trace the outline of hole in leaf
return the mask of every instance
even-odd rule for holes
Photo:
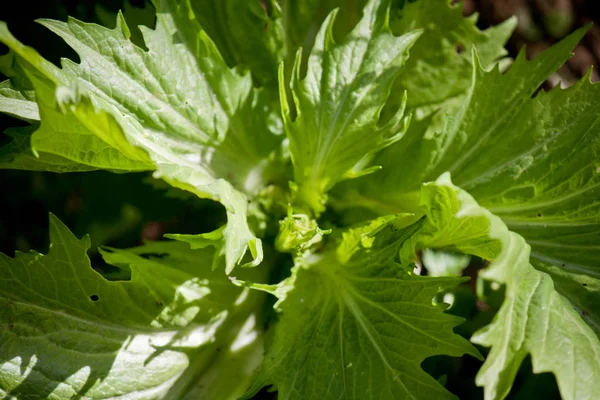
[[[90,299],[95,302],[99,300],[99,296],[94,294],[90,296]]]
[[[139,254],[139,256],[145,259],[150,259],[155,258],[162,259],[170,255],[167,253],[154,253],[148,252],[150,253],[143,253]]]
[[[542,213],[537,213],[537,217],[541,218],[542,217]]]
[[[149,221],[144,224],[142,229],[142,233],[141,233],[143,240],[148,241],[154,241],[158,240],[167,232],[167,228],[165,223],[157,221]]]
[[[555,376],[551,373],[533,373],[533,369],[530,354],[523,361],[515,378],[514,384],[507,399],[529,399],[560,400],[561,398],[556,381]]]
[[[458,398],[463,399],[483,399],[483,390],[475,385],[475,380],[466,378],[474,376],[481,367],[482,362],[470,356],[463,356],[459,358],[447,356],[434,356],[426,359],[421,365],[423,370],[443,385]]]

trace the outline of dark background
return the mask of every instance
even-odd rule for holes
[[[54,213],[79,236],[90,233],[94,242],[90,254],[96,268],[106,273],[110,272],[97,254],[97,245],[124,247],[135,246],[145,240],[156,240],[166,232],[197,233],[211,231],[226,221],[223,209],[219,204],[186,196],[181,192],[153,186],[150,174],[115,174],[104,172],[61,174],[0,170],[0,251],[11,256],[17,251],[37,250],[43,252],[47,250],[48,212]],[[503,21],[513,15],[518,17],[518,26],[507,47],[512,57],[526,44],[528,57],[534,56],[574,30],[591,22],[595,24],[575,50],[575,55],[555,74],[546,82],[544,88],[548,89],[562,82],[562,86],[569,86],[582,77],[592,66],[597,67],[600,59],[600,0],[464,0],[464,15],[479,13],[478,27],[485,28]],[[124,5],[122,0],[47,0],[31,1],[23,0],[0,6],[0,19],[7,22],[12,33],[25,44],[32,46],[52,62],[58,63],[61,56],[77,60],[77,55],[61,40],[33,21],[37,18],[50,18],[64,20],[70,15],[85,21],[102,23]],[[482,389],[474,386],[473,378],[482,363],[472,358],[433,357],[424,363],[424,367],[435,377],[447,382],[448,389],[463,399],[482,399]],[[509,399],[560,399],[554,378],[551,374],[532,375],[530,359],[526,359],[519,373]],[[0,132],[23,123],[0,114]],[[469,324],[477,324],[494,314],[480,310],[475,318],[467,312],[463,312],[470,317]],[[473,294],[464,289],[465,302],[472,300]],[[144,0],[131,0],[134,7],[144,6]],[[475,327],[463,326],[464,333],[467,337]],[[599,80],[598,71],[592,71],[592,80]],[[9,140],[0,133],[0,145]],[[139,17],[149,16],[138,7]],[[7,48],[0,46],[0,54],[5,53]],[[274,397],[263,393],[260,398]]]
[[[464,0],[464,14],[469,15],[477,11],[480,15],[478,25],[482,28],[497,24],[513,15],[518,16],[518,26],[507,46],[512,57],[525,45],[529,57],[535,56],[572,31],[590,23],[594,24],[585,37],[575,50],[574,55],[558,73],[550,79],[548,85],[553,86],[560,80],[568,85],[572,84],[587,72],[591,65],[595,70],[592,74],[592,80],[596,81],[600,78],[597,69],[600,58],[600,2],[596,0]]]

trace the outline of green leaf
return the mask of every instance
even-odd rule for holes
[[[142,3],[136,2],[136,6],[132,4],[132,0],[124,0],[121,11],[127,25],[134,27],[130,32],[130,40],[139,47],[144,48],[145,45],[142,33],[138,27],[142,25],[149,27],[154,27],[156,20],[156,13],[154,8],[150,2],[145,1]],[[117,17],[118,13],[106,8],[104,2],[97,2],[95,5],[95,13],[102,25],[109,27],[114,25]]]
[[[336,16],[336,24],[332,27],[334,37],[342,37],[349,33],[359,21],[364,7],[367,1],[363,0],[353,0],[349,1],[339,0],[306,0],[301,2],[292,0],[278,0],[282,11],[283,23],[286,45],[286,69],[294,64],[294,56],[299,48],[303,48],[303,62],[307,58],[320,28],[327,17],[334,9],[338,9]]]
[[[36,104],[34,100],[33,92],[22,92],[14,89],[8,80],[0,83],[0,112],[10,115],[14,117],[29,121],[34,121],[39,120],[39,112]]]
[[[27,73],[35,88],[42,119],[40,130],[33,134],[32,143],[35,149],[98,168],[126,170],[153,169],[173,185],[186,188],[200,196],[214,199],[223,203],[229,212],[230,222],[224,236],[228,271],[242,258],[249,246],[256,258],[254,265],[260,261],[260,243],[251,232],[246,221],[246,198],[238,190],[255,196],[268,180],[280,175],[283,169],[272,166],[275,156],[269,159],[281,141],[281,121],[276,108],[276,93],[254,88],[249,74],[228,68],[214,44],[200,26],[188,1],[156,1],[157,22],[155,31],[141,26],[148,52],[129,41],[130,32],[120,14],[113,30],[71,19],[68,23],[46,20],[40,22],[60,36],[80,55],[81,63],[63,60],[63,70],[58,69],[12,37],[4,24],[0,37],[28,66]],[[177,73],[173,67],[172,60],[177,60]],[[218,179],[227,179],[234,187]]]
[[[445,174],[436,181],[422,185],[420,200],[422,212],[426,218],[422,228],[407,240],[400,251],[400,258],[407,261],[416,259],[416,250],[429,249],[443,249],[480,257],[487,260],[493,260],[500,252],[503,245],[500,240],[490,236],[490,232],[494,227],[492,223],[497,225],[502,223],[493,219],[491,224],[488,214],[480,212],[478,206],[467,193],[457,188],[452,184],[449,174]],[[473,206],[474,213],[468,208]]]
[[[482,207],[466,192],[456,187],[450,182],[449,175],[445,174],[434,183],[425,184],[421,189],[420,202],[425,219],[419,229],[405,240],[399,253],[403,264],[417,258],[417,250],[436,249],[474,255],[492,262],[479,279],[491,280],[506,285],[506,298],[498,314],[491,325],[476,333],[472,340],[479,344],[493,347],[478,376],[477,384],[485,387],[486,399],[505,398],[512,386],[516,373],[524,358],[530,353],[535,373],[552,372],[556,377],[562,396],[567,399],[593,398],[600,388],[597,381],[600,349],[600,340],[588,324],[587,313],[580,314],[562,294],[560,289],[566,282],[557,281],[557,290],[550,276],[533,268],[529,260],[529,247],[518,234],[510,232],[501,220]],[[588,277],[583,283],[590,282],[590,296],[578,298],[589,306],[598,299],[592,295],[597,292],[596,280]]]
[[[505,249],[491,267],[494,271],[491,276],[503,275],[506,288],[504,303],[491,324],[479,331],[473,336],[472,341],[479,344],[493,347],[477,376],[477,384],[485,387],[486,399],[502,399],[508,395],[520,365],[527,354],[531,354],[534,373],[553,372],[556,378],[562,398],[566,400],[585,399],[594,399],[600,389],[600,384],[597,377],[600,372],[600,341],[598,337],[569,301],[555,290],[553,279],[548,275],[533,268],[529,261],[529,247],[520,235],[506,231],[508,237],[503,241]]]
[[[462,280],[455,278],[428,278],[407,275],[403,268],[390,259],[391,249],[380,249],[377,239],[373,247],[383,254],[362,252],[343,265],[336,260],[335,253],[314,257],[294,267],[293,275],[280,290],[285,292],[278,303],[282,316],[276,328],[274,341],[267,353],[259,376],[247,394],[247,399],[264,385],[275,384],[280,398],[299,399],[361,399],[366,397],[379,398],[454,398],[438,382],[422,370],[420,365],[425,358],[439,354],[458,356],[465,354],[477,355],[475,349],[451,330],[460,322],[456,317],[443,313],[444,306],[432,304],[432,300],[438,292],[454,287]]]
[[[35,93],[31,84],[28,79],[26,79],[22,69],[18,64],[18,62],[13,52],[0,56],[0,73],[10,78],[0,83],[0,112],[4,113],[23,120],[29,122],[39,121],[39,111],[35,99]]]
[[[388,8],[385,1],[373,1],[368,3],[363,17],[355,28],[339,43],[334,42],[332,34],[336,13],[332,12],[321,27],[309,58],[306,76],[301,76],[300,56],[296,58],[291,84],[294,105],[288,104],[285,95],[283,71],[280,72],[282,111],[298,188],[295,194],[296,202],[308,211],[318,214],[324,210],[325,193],[337,182],[373,171],[372,169],[364,170],[364,162],[369,155],[399,139],[407,122],[403,117],[403,107],[396,111],[393,117],[382,125],[378,124],[379,115],[388,97],[391,83],[398,74],[407,56],[408,50],[418,37],[420,33],[414,32],[398,37],[393,36],[388,27]],[[295,107],[295,120],[292,116],[291,107]]]
[[[193,166],[216,178],[229,178],[237,187],[253,193],[260,188],[254,168],[264,168],[264,160],[273,150],[278,141],[269,128],[269,120],[274,112],[269,94],[253,88],[250,75],[229,69],[218,52],[214,44],[199,25],[187,1],[156,1],[157,22],[155,31],[141,26],[148,52],[129,42],[129,30],[120,16],[114,30],[80,22],[72,19],[67,23],[44,20],[43,24],[61,37],[78,52],[82,60],[79,65],[65,60],[62,67],[69,75],[79,77],[79,82],[96,98],[100,108],[110,111],[117,119],[132,142],[146,149],[156,163],[170,163]],[[169,60],[178,60],[179,71],[175,73]],[[119,82],[118,86],[113,85],[111,80]]]
[[[414,215],[410,214],[403,214],[401,215],[388,215],[374,219],[367,223],[352,228],[342,232],[342,238],[336,250],[338,261],[342,264],[347,263],[356,251],[358,251],[361,247],[368,248],[372,246],[374,240],[373,236],[386,227],[393,221],[396,223],[400,218],[405,219],[408,221],[414,222]],[[402,226],[406,226],[408,224],[403,222]]]
[[[569,300],[571,304],[584,320],[595,332],[600,338],[600,277],[596,271],[581,271],[571,267],[572,263],[568,266],[564,263],[550,264],[539,260],[537,250],[532,251],[531,260],[532,264],[537,270],[545,272],[551,276],[557,292]]]
[[[534,266],[552,276],[559,292],[569,299],[600,336],[600,195],[600,118],[597,112],[597,105],[600,100],[600,86],[591,84],[587,78],[567,90],[555,89],[548,93],[542,93],[523,110],[523,116],[528,115],[531,120],[529,124],[512,123],[505,130],[521,138],[514,150],[498,160],[497,167],[488,169],[476,178],[471,175],[463,184],[485,207],[502,218],[509,228],[524,237],[532,248],[531,257]],[[524,117],[519,116],[517,120],[522,121]]]
[[[125,138],[122,130],[111,115],[97,109],[90,99],[84,96],[75,88],[62,87],[67,81],[63,73],[32,49],[25,46],[16,40],[7,29],[6,24],[2,22],[0,26],[0,39],[12,49],[19,58],[17,64],[26,76],[21,77],[21,81],[28,81],[34,89],[42,124],[32,137],[32,145],[36,150],[96,168],[103,168],[117,170],[145,170],[149,168],[147,156],[139,149],[130,145]]]
[[[96,170],[95,168],[83,164],[79,164],[65,158],[48,153],[34,154],[31,148],[31,135],[33,130],[30,126],[26,128],[11,128],[4,133],[13,140],[0,148],[0,168],[5,169],[14,169],[34,171],[69,172],[79,172]]]
[[[384,170],[351,189],[353,194],[345,197],[349,203],[359,203],[377,212],[377,205],[385,205],[380,212],[414,210],[418,197],[415,190],[420,180],[428,179],[445,170],[452,171],[456,184],[467,190],[484,206],[503,219],[510,229],[522,235],[533,248],[532,265],[554,277],[557,290],[571,302],[595,331],[599,333],[600,301],[598,296],[600,251],[598,236],[600,232],[600,202],[596,193],[600,180],[600,140],[596,107],[600,97],[598,86],[590,84],[586,78],[570,89],[541,93],[532,99],[534,92],[547,75],[563,63],[569,51],[584,33],[584,28],[532,61],[526,62],[522,53],[504,76],[495,70],[486,73],[480,68],[475,69],[473,84],[468,100],[454,117],[447,122],[441,135],[410,138],[383,152],[376,162],[384,166]],[[406,166],[398,165],[400,159]]]
[[[291,277],[276,286],[245,284],[274,294],[280,299],[276,305],[282,314],[257,381],[248,393],[247,397],[266,385],[275,385],[281,398],[361,398],[366,395],[375,398],[444,398],[452,396],[420,369],[421,362],[430,355],[479,355],[451,330],[459,320],[441,312],[441,308],[432,304],[433,298],[441,291],[451,289],[463,280],[452,277],[440,278],[414,276],[413,270],[417,252],[424,249],[437,249],[473,255],[496,262],[503,255],[503,237],[496,237],[497,232],[510,234],[501,221],[482,208],[465,192],[455,187],[446,175],[434,183],[424,184],[421,196],[424,216],[405,214],[383,217],[343,233],[341,242],[334,251],[298,258]]]
[[[384,213],[414,211],[418,209],[420,183],[434,180],[446,171],[452,172],[454,183],[472,192],[477,199],[479,193],[472,181],[476,179],[487,188],[501,184],[495,172],[498,168],[512,171],[513,179],[527,168],[522,164],[530,158],[519,159],[512,166],[507,164],[511,159],[531,150],[538,151],[553,145],[549,140],[552,135],[539,127],[532,129],[543,117],[533,110],[541,111],[542,107],[536,105],[540,100],[530,98],[542,82],[563,64],[587,28],[582,28],[533,60],[527,62],[522,51],[507,73],[503,74],[496,68],[486,73],[476,60],[472,84],[466,99],[453,108],[455,112],[443,118],[444,123],[442,132],[427,129],[432,120],[424,120],[420,126],[394,145],[384,150],[375,158],[374,163],[382,165],[382,170],[366,179],[348,183],[345,188],[349,193],[343,197],[349,205],[362,205],[378,212],[377,207],[385,209]]]
[[[492,261],[489,267],[480,274],[480,278],[492,280],[505,285],[505,299],[493,322],[474,335],[472,342],[493,347],[477,377],[477,384],[485,387],[486,399],[500,399],[506,397],[512,386],[516,373],[524,358],[530,353],[534,373],[551,372],[555,374],[562,397],[566,399],[593,399],[600,389],[600,384],[596,378],[600,372],[598,357],[600,353],[600,339],[568,300],[556,289],[550,276],[533,268],[530,262],[529,247],[521,236],[508,230],[502,220],[480,206],[468,193],[453,186],[447,173],[433,185],[425,184],[422,203],[428,208],[433,206],[433,210],[446,210],[433,219],[435,225],[446,228],[452,238],[473,237],[475,246],[468,250],[469,241],[462,240],[450,246],[442,240],[432,240],[436,235],[427,234],[420,238],[415,234],[413,241],[417,246],[407,243],[401,251],[401,258],[413,252],[415,248],[448,248],[481,257]],[[491,246],[485,246],[482,240],[486,235]],[[427,231],[428,224],[424,224],[423,232]],[[461,224],[464,229],[459,229],[457,224]],[[496,246],[501,243],[501,250]]]
[[[574,34],[557,48],[529,63],[520,58],[504,77],[495,71],[485,74],[480,70],[476,71],[475,83],[471,103],[464,111],[462,118],[454,132],[460,137],[466,132],[475,137],[467,138],[464,146],[446,149],[447,154],[462,154],[457,160],[447,155],[445,169],[454,170],[455,182],[470,193],[486,208],[503,219],[509,229],[522,235],[532,247],[531,260],[534,267],[551,275],[555,280],[557,290],[568,299],[596,332],[600,335],[600,268],[600,247],[598,243],[600,232],[600,201],[597,193],[600,183],[600,141],[597,105],[600,100],[600,86],[591,84],[588,77],[567,90],[554,89],[548,93],[542,92],[532,100],[531,96],[541,80],[564,60],[559,55],[573,46],[586,29]],[[484,93],[485,89],[500,96],[509,108],[503,113],[497,113],[497,100]],[[530,82],[525,77],[533,75],[535,79]],[[474,115],[485,116],[476,121]],[[476,150],[468,144],[474,142]],[[501,90],[509,91],[503,96]],[[488,115],[487,124],[482,125]]]
[[[258,82],[264,85],[277,83],[277,67],[285,56],[285,41],[283,29],[281,7],[275,1],[245,0],[212,1],[208,0],[197,0],[191,3],[193,9],[198,17],[200,23],[214,42],[229,66],[242,65],[247,65]]]
[[[223,203],[229,223],[202,235],[168,235],[180,241],[151,243],[132,250],[101,250],[106,261],[118,267],[122,281],[108,281],[89,266],[89,238],[77,239],[59,222],[51,220],[52,245],[47,255],[20,253],[13,259],[0,254],[0,398],[33,398],[232,399],[257,393],[264,385],[274,385],[282,398],[448,398],[444,376],[437,381],[420,367],[429,356],[480,354],[454,331],[459,319],[444,312],[440,296],[465,280],[457,277],[419,277],[415,264],[422,260],[430,275],[459,275],[471,255],[488,261],[477,282],[502,287],[505,299],[494,320],[471,339],[492,349],[476,380],[488,398],[506,398],[524,359],[530,355],[534,373],[553,372],[564,399],[593,399],[600,390],[600,258],[599,143],[597,111],[600,89],[585,80],[569,90],[536,94],[540,84],[566,60],[569,52],[584,35],[582,29],[529,63],[522,53],[506,72],[498,64],[515,19],[482,32],[448,0],[258,1],[154,0],[158,19],[134,37],[119,13],[114,30],[77,21],[40,21],[74,48],[82,62],[64,61],[59,69],[16,40],[0,22],[0,39],[11,51],[0,59],[0,71],[10,79],[0,84],[0,111],[33,124],[8,132],[13,140],[0,149],[0,167],[62,172],[101,169],[120,172],[148,170],[174,187]],[[296,251],[291,276],[277,285],[260,284],[266,275],[230,278],[210,271],[223,264],[228,275],[236,265],[255,266],[264,258],[259,235],[275,241],[276,251]],[[262,298],[249,293],[249,287],[276,294],[279,315],[265,359],[262,354]],[[335,226],[331,237],[317,225],[332,188],[336,213],[325,213],[319,223]],[[348,230],[334,230],[337,222],[362,224]],[[289,272],[285,261],[270,280]],[[261,361],[262,369],[253,383],[251,377]],[[462,190],[451,184],[448,170]],[[277,64],[279,91],[274,89]]]
[[[410,110],[417,108],[428,113],[445,100],[464,93],[470,85],[471,48],[475,47],[480,55],[484,67],[490,67],[507,54],[504,46],[516,25],[516,18],[511,18],[500,24],[482,31],[477,28],[475,15],[465,19],[462,14],[462,4],[452,5],[446,0],[426,0],[414,1],[397,0],[391,1],[390,26],[394,35],[401,35],[416,29],[422,29],[423,33],[411,51],[411,56],[397,78],[388,107],[398,106],[403,92],[408,89],[411,94],[408,99],[408,106]],[[335,8],[339,8],[333,33],[335,37],[341,37],[348,33],[360,19],[366,1],[312,0],[299,2],[282,0],[283,17],[288,49],[288,59],[301,46],[307,51],[312,47],[316,33],[327,15]]]
[[[96,108],[112,116],[129,142],[146,150],[154,162],[192,165],[215,178],[227,178],[240,188],[255,195],[261,187],[262,179],[270,179],[273,171],[268,169],[266,158],[280,143],[281,121],[278,115],[276,93],[254,89],[249,74],[229,69],[218,52],[214,44],[199,25],[188,1],[156,0],[157,24],[155,31],[141,26],[148,52],[129,41],[130,32],[122,16],[118,15],[115,30],[70,19],[68,23],[46,20],[39,21],[65,40],[81,57],[80,65],[63,59],[63,70],[58,69],[12,37],[3,24],[0,39],[29,64],[33,70],[57,85],[48,89],[55,91],[63,86],[74,88],[73,99],[88,99]],[[79,148],[69,148],[66,143],[53,149],[59,155],[81,152]],[[170,60],[178,60],[180,71],[174,72]],[[102,128],[92,132],[105,140]],[[119,150],[131,151],[125,143],[119,143]],[[83,114],[80,122],[85,123],[87,117]]]
[[[422,27],[424,32],[411,50],[411,56],[397,78],[392,93],[397,93],[394,104],[399,104],[401,100],[399,95],[406,90],[409,94],[407,106],[410,111],[415,110],[419,119],[437,109],[444,102],[451,98],[464,95],[471,83],[472,57],[472,49],[476,49],[482,66],[485,70],[496,64],[500,58],[506,56],[507,52],[504,47],[516,25],[517,21],[514,17],[481,32],[476,25],[477,14],[464,18],[462,12],[463,3],[455,5],[447,0],[421,0],[417,1],[396,1],[396,7],[392,8],[391,28],[395,34],[400,35]]]
[[[152,162],[144,150],[129,143],[122,128],[112,115],[97,108],[90,97],[81,93],[78,87],[58,87],[32,76],[41,116],[41,126],[32,136],[32,147],[36,151],[52,154],[100,169],[119,170],[128,172],[133,171],[142,171],[152,169]]]
[[[529,262],[529,248],[518,234],[510,232],[500,219],[476,203],[469,194],[453,185],[447,173],[435,182],[423,185],[420,200],[424,216],[418,223],[412,223],[418,216],[403,215],[382,218],[344,234],[337,251],[298,259],[292,277],[276,286],[250,285],[277,295],[282,316],[257,382],[249,393],[254,393],[263,385],[275,384],[282,397],[335,398],[344,395],[353,398],[368,392],[377,398],[387,398],[393,393],[417,396],[410,385],[408,391],[396,386],[395,375],[403,385],[401,368],[411,364],[410,371],[421,374],[417,367],[424,358],[436,354],[460,354],[443,345],[436,346],[438,352],[428,353],[423,347],[428,340],[410,343],[411,335],[395,322],[424,306],[433,307],[430,300],[441,290],[448,290],[461,281],[456,279],[412,276],[412,260],[416,260],[418,250],[433,249],[477,256],[492,262],[482,274],[482,278],[506,284],[506,298],[494,322],[475,335],[473,341],[493,348],[477,378],[477,384],[484,386],[487,398],[503,398],[511,388],[516,372],[526,355],[531,354],[534,372],[554,372],[563,398],[591,398],[598,390],[598,369],[597,356],[600,352],[600,340],[568,301],[555,289],[549,276],[534,269]],[[411,352],[425,351],[415,366],[405,359],[406,348]],[[444,392],[420,392],[419,398],[439,398]],[[372,374],[368,380],[355,374],[366,370]],[[439,279],[455,283],[435,287]],[[452,339],[451,331],[445,331],[445,340]],[[428,295],[421,299],[416,293]],[[379,319],[380,313],[388,315]],[[443,321],[438,314],[436,321]],[[395,262],[398,253],[400,262]]]
[[[251,312],[262,300],[246,289],[238,289],[222,274],[211,271],[212,251],[194,251],[180,242],[156,242],[128,250],[107,249],[102,253],[107,262],[131,270],[131,280],[110,282],[91,268],[86,252],[90,245],[89,236],[79,240],[55,218],[51,217],[50,229],[51,245],[47,256],[36,253],[18,253],[14,259],[0,254],[0,381],[1,390],[11,398],[41,398],[62,399],[77,396],[93,399],[123,397],[138,399],[178,398],[202,375],[221,365],[230,365],[241,347],[239,340],[248,342],[249,346],[260,345],[260,333],[257,316]],[[249,364],[239,369],[240,375],[218,398],[232,398],[248,384],[252,363],[256,364],[256,357],[246,357]]]
[[[394,196],[384,191],[380,194],[380,182],[368,184],[372,180],[377,180],[376,176],[341,183],[334,190],[335,196],[331,201],[338,210],[359,204],[376,211],[376,215],[417,210],[419,187],[422,182],[438,178],[434,175],[422,180],[415,175],[414,155],[421,151],[424,139],[436,137],[443,128],[448,115],[453,115],[463,103],[472,81],[472,49],[476,49],[483,69],[492,68],[506,53],[504,46],[516,24],[516,19],[512,18],[500,24],[481,32],[476,26],[476,15],[466,18],[462,16],[462,3],[454,5],[446,0],[412,1],[392,1],[391,24],[393,34],[400,35],[421,27],[424,32],[411,49],[411,54],[395,82],[390,97],[383,111],[384,118],[402,103],[404,90],[408,92],[407,113],[412,113],[413,117],[406,133],[400,141],[392,145],[375,158],[374,165],[383,165],[384,169],[376,174],[388,184],[394,184],[394,188],[403,187],[402,193],[395,191]],[[361,214],[356,208],[350,211],[361,219],[375,216]],[[410,186],[411,192],[405,193],[404,184]],[[398,207],[396,203],[401,203],[403,207]],[[352,215],[347,212],[346,217]]]
[[[225,259],[225,270],[227,274],[231,273],[235,266],[241,263],[249,248],[253,259],[241,267],[253,267],[262,262],[263,256],[261,239],[255,237],[247,223],[248,202],[245,196],[233,188],[229,182],[223,179],[213,180],[208,179],[196,170],[171,164],[159,165],[158,175],[173,186],[192,192],[200,197],[207,197],[217,199],[225,206],[228,220],[227,224],[208,234],[190,235],[168,235],[168,237],[190,243],[194,249],[209,246],[215,247],[218,258],[214,260],[213,269],[221,263],[220,257]]]

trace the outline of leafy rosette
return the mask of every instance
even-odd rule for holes
[[[0,58],[0,72],[9,78],[0,84],[0,112],[24,121],[5,133],[12,139],[0,149],[1,168],[62,173],[104,170],[116,173],[148,172],[195,205],[197,197],[215,200],[225,207],[227,223],[207,233],[180,231],[166,235],[171,240],[148,242],[126,250],[100,246],[99,257],[89,257],[90,237],[78,238],[54,216],[50,217],[50,250],[0,256],[0,397],[10,399],[252,399],[269,386],[282,399],[442,399],[455,397],[445,377],[432,374],[428,362],[446,357],[473,357],[484,362],[473,380],[490,400],[508,397],[528,356],[534,373],[552,373],[564,400],[595,399],[600,391],[600,88],[586,78],[569,88],[540,91],[540,85],[566,61],[587,30],[583,27],[530,61],[522,51],[513,61],[503,48],[516,22],[514,18],[484,31],[447,0],[365,1],[154,0],[147,25],[130,32],[127,13],[117,13],[114,29],[71,19],[38,21],[75,49],[80,62],[63,59],[59,68],[16,39],[0,22],[0,40],[11,50]],[[497,301],[488,320],[459,318],[453,300],[466,290],[471,304]],[[107,275],[96,263],[115,267],[119,278]]]

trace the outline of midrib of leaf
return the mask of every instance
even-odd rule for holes
[[[338,141],[340,137],[357,108],[357,106],[362,104],[362,100],[368,91],[364,91],[350,109],[351,111],[349,117],[342,121],[342,125],[339,129],[335,130],[336,123],[340,117],[342,111],[347,103],[349,94],[356,84],[356,75],[362,70],[365,60],[366,49],[365,49],[358,68],[351,78],[352,85],[344,90],[340,105],[337,109],[326,133],[323,146],[319,146],[319,151],[317,155],[317,165],[319,165],[319,171],[313,173],[313,182],[318,182],[322,165],[329,155],[331,151],[332,144]],[[322,142],[321,137],[325,103],[323,95],[326,81],[321,84],[321,113],[320,111],[321,118],[319,130],[319,142]],[[328,19],[325,20],[324,24],[328,23],[330,18],[334,18],[335,14],[331,14]],[[325,71],[331,60],[327,60],[328,62],[323,66],[323,71]],[[339,46],[346,45],[347,40]],[[330,75],[326,75],[328,83]],[[349,37],[348,41],[353,39]]]
[[[347,373],[346,362],[344,354],[344,343],[345,343],[343,334],[344,328],[343,326],[344,314],[345,309],[344,309],[342,300],[338,296],[338,307],[339,311],[338,318],[338,334],[340,345],[340,358],[341,362],[340,369],[342,372],[344,387],[344,399],[348,400],[348,395],[349,389],[347,381]],[[329,384],[333,383],[333,379]],[[327,392],[329,392],[329,387]]]
[[[345,305],[358,323],[361,329],[365,334],[376,351],[386,368],[391,374],[394,377],[391,379],[398,381],[411,398],[414,398],[407,389],[402,380],[399,379],[400,375],[390,364],[378,342],[370,330],[368,325],[370,325],[350,295],[345,290],[341,290],[340,296],[344,305]],[[341,367],[345,370],[345,365]]]
[[[114,324],[86,314],[89,319],[83,318],[60,310],[60,308],[71,308],[61,303],[45,298],[44,299],[48,300],[63,307],[52,308],[44,307],[27,302],[22,299],[8,298],[0,296],[0,299],[5,300],[7,304],[14,304],[39,311],[40,312],[58,316],[64,319],[71,320],[82,326],[98,327],[104,329],[122,333],[133,336],[141,334],[151,335],[155,336],[159,334],[165,334],[169,337],[181,332],[177,330],[161,328],[153,328],[151,329],[146,326],[139,325],[134,328],[130,326]]]
[[[403,201],[399,201],[393,198],[383,197],[372,197],[363,195],[358,191],[352,191],[344,194],[348,203],[354,206],[359,205],[376,212],[381,215],[388,215],[406,212],[409,207],[403,207]],[[332,202],[335,202],[337,207],[341,209],[347,204],[338,201],[334,198]],[[420,195],[416,192],[411,192],[413,193],[402,194],[396,197],[408,198],[413,194]]]
[[[311,334],[309,342],[313,342],[314,335],[318,332],[320,327],[323,325],[323,321],[327,310],[331,301],[331,291],[328,291],[326,295],[325,302],[321,308],[321,312],[319,316],[319,320],[315,326],[315,328]],[[297,379],[300,373],[305,367],[308,360],[308,356],[304,358],[301,367],[297,369],[292,380],[290,384],[290,389],[294,388]],[[289,400],[293,394],[293,390],[288,390],[288,394],[287,399]],[[288,353],[293,351],[290,347]]]
[[[592,245],[572,244],[568,244],[546,240],[538,240],[532,239],[527,241],[531,245],[546,247],[551,247],[564,248],[577,249],[596,250],[600,250],[600,245]]]
[[[571,199],[596,188],[600,187],[600,182],[599,182],[590,186],[586,186],[578,190],[570,191],[566,195],[555,197],[553,199],[542,202],[527,203],[516,206],[492,206],[486,208],[494,214],[508,213],[522,211],[527,211],[541,207],[551,206]],[[562,186],[568,184],[568,180],[562,185],[557,187],[557,191]]]
[[[596,226],[597,224],[589,221],[589,218],[585,217],[577,218],[583,221],[578,223],[571,219],[570,222],[564,222],[560,220],[549,218],[544,217],[543,221],[539,219],[523,218],[502,218],[503,222],[510,227],[534,227],[538,226],[559,227],[583,227]]]
[[[380,305],[366,298],[349,286],[346,287],[346,292],[349,292],[358,299],[368,304],[382,312],[386,314],[403,325],[409,328],[418,332],[424,336],[426,336],[437,342],[441,341],[425,332],[424,332],[405,320],[394,314]],[[351,296],[344,292],[346,300],[350,300],[352,302],[352,306],[358,309],[354,311],[359,311],[358,307],[354,301],[353,301]],[[414,303],[400,302],[393,302],[396,304],[406,304],[412,307],[416,306]],[[421,318],[412,317],[412,318],[427,321],[432,321],[434,320]],[[358,318],[358,314],[353,312],[353,315]],[[360,316],[364,318],[362,312],[359,312]],[[390,281],[394,281],[394,279],[390,279]]]
[[[531,251],[531,257],[550,264],[557,266],[561,266],[561,268],[566,270],[584,274],[600,279],[600,271],[593,270],[587,266],[566,261],[545,255],[535,251]]]

